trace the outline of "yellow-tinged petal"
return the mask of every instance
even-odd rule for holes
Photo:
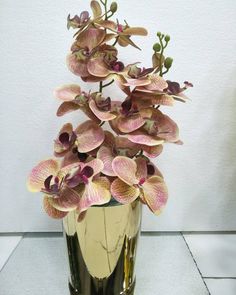
[[[136,175],[137,179],[141,180],[143,179],[144,181],[147,177],[147,160],[146,160],[142,157],[140,157],[135,160],[135,161],[137,165],[137,170]]]
[[[148,35],[148,31],[144,28],[140,27],[132,27],[125,29],[123,32],[124,34],[129,35],[147,36]]]
[[[130,203],[137,199],[139,196],[140,192],[139,188],[137,188],[131,185],[131,186],[124,182],[118,178],[112,182],[111,189],[112,196],[119,202],[123,204]]]
[[[90,5],[93,12],[94,19],[95,19],[101,16],[102,14],[102,10],[100,5],[98,1],[93,0]]]
[[[74,190],[70,188],[67,188],[63,190],[60,197],[56,198],[49,198],[48,202],[49,202],[51,206],[58,210],[62,212],[69,212],[74,211],[77,207],[79,203],[81,196]]]
[[[113,170],[118,177],[122,180],[129,185],[132,185],[140,183],[136,176],[137,166],[136,162],[133,160],[127,157],[122,156],[118,156],[113,160],[112,165]]]
[[[96,116],[99,120],[104,121],[108,121],[112,120],[116,118],[116,115],[111,113],[112,112],[106,111],[107,112],[103,111],[100,111],[98,107],[97,107],[95,102],[94,100],[90,100],[89,105],[89,106],[92,111]]]
[[[159,145],[164,143],[164,140],[163,140],[156,136],[153,136],[137,131],[132,132],[134,133],[128,134],[127,138],[132,142],[143,145],[152,146],[154,146]]]
[[[157,215],[161,213],[167,202],[168,198],[168,190],[163,178],[162,178],[158,176],[151,176],[143,185],[143,197],[145,201],[149,207],[153,212],[153,213]]]
[[[105,184],[104,179],[99,178],[95,180],[86,185],[85,190],[80,201],[77,209],[80,213],[87,210],[90,207],[94,205],[101,205],[105,204],[109,202],[111,198],[111,194],[109,190],[105,187]]]
[[[51,201],[52,198],[48,196],[45,196],[44,198],[43,205],[44,209],[49,216],[55,219],[61,219],[65,217],[68,213],[69,212],[63,212],[58,210],[52,206],[50,201]]]
[[[112,162],[114,158],[114,154],[112,152],[111,148],[106,146],[101,146],[97,154],[97,158],[101,160],[103,160],[102,161],[104,165],[103,174],[110,176],[116,176],[112,168]]]
[[[27,187],[29,191],[33,192],[37,192],[41,191],[42,188],[44,188],[44,182],[50,175],[56,176],[59,170],[59,162],[53,159],[48,159],[50,160],[42,161],[39,164],[33,168],[28,178],[27,183]]]

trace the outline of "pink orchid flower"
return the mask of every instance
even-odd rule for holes
[[[28,178],[27,185],[29,191],[34,192],[42,192],[45,194],[44,199],[44,208],[48,215],[54,218],[59,219],[65,217],[67,213],[76,209],[78,201],[78,196],[75,191],[65,186],[65,177],[69,172],[71,168],[70,166],[65,167],[61,170],[59,162],[53,159],[49,159],[41,162],[36,166],[32,170]],[[61,203],[60,210],[56,208],[55,204]]]
[[[65,155],[74,145],[76,140],[76,134],[74,133],[72,124],[68,123],[61,128],[61,129],[57,138],[54,142],[54,152],[55,156],[61,157]]]
[[[139,197],[151,210],[155,214],[160,214],[160,213],[166,204],[168,198],[168,194],[166,185],[163,179],[160,175],[155,175],[155,170],[152,165],[149,165],[146,160],[142,158],[138,158],[135,160],[122,156],[118,156],[113,160],[112,167],[118,178],[113,181],[111,187],[111,192],[114,198],[119,202],[124,204],[133,202],[135,200]]]

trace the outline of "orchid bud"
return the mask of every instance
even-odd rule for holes
[[[117,3],[116,2],[112,2],[110,8],[110,10],[113,14],[114,13],[117,11],[118,7]]]
[[[172,68],[171,67],[173,63],[173,59],[171,57],[167,57],[165,60],[164,65],[166,69]]]
[[[168,43],[170,40],[170,36],[168,35],[165,36],[165,41]]]
[[[157,43],[153,45],[153,49],[155,52],[159,52],[161,49],[161,45],[158,43]]]
[[[161,32],[157,32],[157,37],[161,37],[162,33]]]

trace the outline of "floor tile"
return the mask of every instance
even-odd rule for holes
[[[0,235],[0,272],[1,270],[8,259],[12,252],[21,240],[22,236],[19,235],[15,236],[10,236]]]
[[[185,238],[201,272],[204,277],[236,277],[236,234],[194,234],[192,235],[185,235]]]
[[[205,281],[208,287],[211,294],[212,295],[223,295],[221,294],[230,295],[235,295],[236,293],[236,280],[234,279],[206,279]]]
[[[207,295],[208,293],[182,237],[178,235],[172,235],[166,236],[162,235],[160,236],[142,236],[140,242],[137,263],[137,286],[135,295],[152,295],[156,294],[161,295]],[[67,266],[64,251],[64,243],[62,237],[51,237],[28,237],[24,238],[0,274],[0,288],[3,295],[45,295],[49,294],[68,295],[67,284]]]

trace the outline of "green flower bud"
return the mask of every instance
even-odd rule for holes
[[[155,52],[159,52],[161,49],[161,45],[158,43],[157,43],[153,45],[153,49]]]
[[[173,63],[173,59],[171,57],[167,57],[165,60],[164,65],[166,69],[172,68],[171,67]]]
[[[161,37],[162,33],[161,32],[157,32],[157,37]]]
[[[168,42],[170,41],[170,36],[168,35],[165,36],[165,41]]]
[[[113,14],[114,13],[117,11],[118,7],[117,3],[116,2],[112,2],[110,8],[110,10]]]

